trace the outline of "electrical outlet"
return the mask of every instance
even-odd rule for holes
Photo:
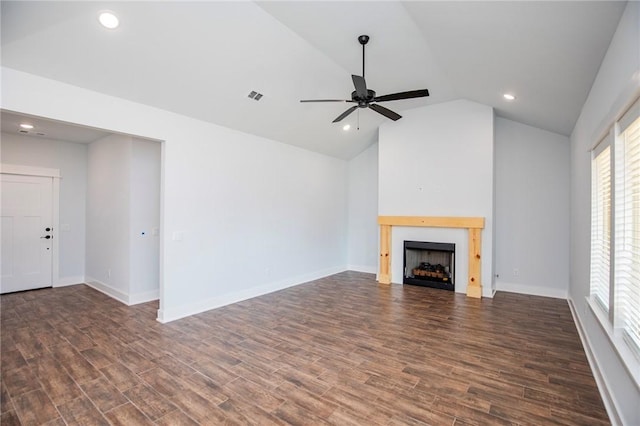
[[[519,275],[519,270],[518,268],[514,268],[513,271],[513,275],[514,277],[518,277]]]
[[[107,269],[107,277],[110,278],[111,276],[111,269]]]

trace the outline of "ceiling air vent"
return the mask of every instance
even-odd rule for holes
[[[255,100],[255,101],[259,101],[263,96],[264,95],[255,91],[251,91],[248,95],[249,98]]]

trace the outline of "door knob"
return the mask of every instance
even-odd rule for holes
[[[52,228],[48,227],[44,230],[48,232],[52,230],[50,229]]]
[[[49,239],[53,238],[49,235],[47,235],[39,238],[43,239]]]

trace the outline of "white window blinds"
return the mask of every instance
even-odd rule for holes
[[[591,231],[591,265],[590,288],[591,294],[602,306],[608,313],[609,309],[610,275],[610,252],[611,230],[611,169],[610,140],[608,136],[596,147],[592,164],[592,208]]]
[[[622,328],[624,336],[635,350],[640,354],[640,119],[637,115],[637,102],[636,109],[632,108],[620,121],[620,134],[616,142],[615,161],[615,263],[614,268],[616,327]]]

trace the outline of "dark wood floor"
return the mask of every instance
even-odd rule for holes
[[[260,424],[412,425],[543,424],[588,425],[609,424],[566,301],[498,292],[494,299],[475,300],[450,292],[420,287],[378,285],[372,275],[348,272],[163,325],[155,321],[157,302],[127,307],[86,286],[71,286],[1,296],[1,425],[107,425]]]

